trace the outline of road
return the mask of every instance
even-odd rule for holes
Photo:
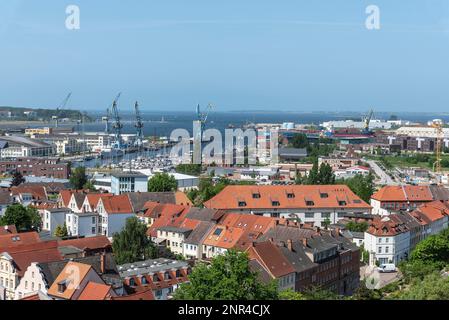
[[[380,179],[380,184],[385,185],[390,185],[395,184],[395,181],[379,166],[376,162],[372,160],[368,160],[367,162],[372,169],[373,169],[376,174]]]
[[[390,284],[400,280],[402,278],[402,274],[398,271],[391,273],[382,273],[378,272],[376,267],[368,266],[364,266],[360,268],[360,272],[361,280],[363,281],[367,278],[367,286],[370,289],[380,289]]]

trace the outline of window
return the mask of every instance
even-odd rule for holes
[[[141,280],[142,285],[146,285],[148,282],[145,276],[143,276],[142,275]]]
[[[347,202],[345,201],[339,201],[339,206],[346,206],[347,204]]]
[[[241,207],[246,207],[247,205],[245,201],[239,201],[238,206]]]
[[[328,219],[329,217],[330,219],[331,214],[329,213],[321,213],[321,217],[324,218]]]
[[[378,247],[378,253],[381,254],[382,252],[382,247]]]
[[[135,286],[135,281],[132,277],[129,281],[129,285],[132,287],[133,286]]]
[[[307,200],[306,202],[306,206],[314,206],[315,205],[314,202],[315,201]]]
[[[252,199],[260,199],[261,197],[260,193],[253,193],[252,197],[254,198]]]
[[[389,246],[385,247],[385,253],[389,253],[389,247],[387,247]]]
[[[91,231],[93,231],[90,233],[95,234],[96,232],[96,228],[94,227],[93,226]]]
[[[96,222],[96,218],[94,217],[92,217],[92,224],[95,224]]]
[[[389,243],[389,238],[385,238],[385,242],[388,243]]]
[[[328,193],[320,193],[320,197],[324,199],[324,198],[328,198],[328,196],[329,198]]]
[[[295,194],[293,193],[287,193],[287,198],[290,199],[294,199],[295,198]]]
[[[305,218],[313,219],[315,214],[313,213],[305,213]]]
[[[154,274],[152,277],[152,281],[155,282],[159,282],[159,278],[157,274]]]
[[[275,207],[279,207],[280,206],[280,202],[278,201],[272,201],[272,206]]]
[[[170,276],[169,272],[165,272],[164,275],[164,280],[170,280]]]

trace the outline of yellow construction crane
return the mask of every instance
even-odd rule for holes
[[[443,128],[442,123],[438,122],[434,122],[432,125],[433,128],[435,128],[437,136],[436,146],[435,151],[436,157],[436,161],[433,166],[434,172],[437,174],[441,175],[442,173],[442,168],[441,164],[442,158],[442,147],[444,135],[443,132]]]

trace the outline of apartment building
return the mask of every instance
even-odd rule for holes
[[[284,186],[273,186],[228,186],[220,193],[205,203],[206,208],[222,210],[229,212],[238,212],[242,214],[259,215],[264,216],[297,220],[306,223],[312,223],[316,226],[321,226],[327,222],[334,224],[345,217],[348,214],[366,214],[371,212],[371,206],[366,203],[357,196],[345,185],[319,186],[315,185],[309,186],[302,185]]]

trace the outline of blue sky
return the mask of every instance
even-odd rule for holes
[[[76,1],[46,0],[1,0],[0,5],[0,105],[56,107],[69,91],[74,93],[69,106],[90,110],[105,109],[117,93],[122,90],[122,106],[131,105],[137,99],[146,110],[194,110],[196,104],[214,103],[218,111],[234,110],[363,111],[373,107],[378,111],[449,111],[449,1],[389,0],[281,0],[135,0],[131,1],[109,0],[80,0]],[[79,5],[81,12],[81,30],[71,32],[65,28],[65,7],[71,4]],[[382,29],[374,31],[365,29],[365,8],[372,3],[380,7]]]

